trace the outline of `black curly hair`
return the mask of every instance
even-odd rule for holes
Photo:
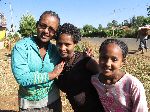
[[[108,44],[113,43],[117,44],[121,49],[122,51],[123,59],[125,59],[128,53],[128,47],[123,41],[116,39],[107,39],[103,42],[102,43],[99,49],[99,53],[101,53],[105,48]]]
[[[60,36],[62,34],[67,34],[71,35],[75,44],[79,42],[81,40],[81,36],[80,29],[77,28],[77,27],[70,23],[64,23],[63,25],[59,27],[58,31],[55,38],[57,40]]]

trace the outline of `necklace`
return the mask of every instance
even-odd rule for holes
[[[114,84],[111,85],[103,84],[104,90],[106,95],[108,96],[110,94],[111,90],[114,86]]]
[[[70,71],[71,71],[74,66],[77,62],[78,58],[80,57],[80,53],[78,52],[74,52],[73,56],[68,60],[65,61],[65,66],[64,67],[65,71],[69,72]]]
[[[107,79],[107,78],[100,74],[98,78],[100,82],[104,89],[104,93],[108,96],[111,92],[111,89],[114,88],[115,84],[113,83],[112,82],[112,81]]]

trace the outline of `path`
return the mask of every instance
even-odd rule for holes
[[[135,38],[120,38],[120,40],[124,41],[127,45],[129,49],[129,54],[140,54],[140,52],[138,52],[137,48],[138,50],[139,40],[137,43]],[[99,47],[100,45],[106,38],[83,38],[82,41],[88,41],[92,44]],[[144,54],[145,56],[149,56],[150,58],[150,49],[147,51],[149,52],[145,52]],[[150,39],[149,39],[147,44],[148,46],[150,48]]]

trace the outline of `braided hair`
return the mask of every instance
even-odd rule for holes
[[[43,16],[48,14],[49,15],[56,17],[58,20],[60,25],[60,19],[57,13],[54,12],[50,10],[51,11],[47,11],[43,12],[43,13],[40,17],[39,21],[41,21],[41,20]]]
[[[55,37],[56,41],[60,36],[62,34],[67,34],[71,35],[75,44],[79,42],[81,40],[81,36],[80,29],[79,29],[75,26],[73,24],[67,23],[65,23],[61,26],[60,26],[58,31],[56,35],[56,39]]]
[[[101,53],[105,48],[108,44],[113,43],[117,44],[121,49],[122,51],[123,59],[125,59],[128,53],[128,47],[123,41],[116,39],[107,39],[103,42],[102,43],[99,49],[99,53]]]

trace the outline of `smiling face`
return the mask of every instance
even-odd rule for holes
[[[121,48],[116,44],[114,43],[110,43],[99,53],[101,53],[99,57],[99,64],[102,74],[109,77],[113,77],[114,75],[120,71],[120,67],[122,66],[123,62],[123,57]]]
[[[61,34],[56,43],[57,43],[57,46],[59,50],[61,57],[65,59],[69,59],[73,56],[74,52],[74,48],[76,44],[75,44],[71,35],[67,34],[63,33],[65,34]]]
[[[44,43],[46,43],[50,41],[52,38],[53,40],[53,36],[54,36],[57,29],[59,25],[59,21],[56,17],[49,14],[47,14],[43,15],[43,16],[39,22],[37,26],[37,36],[40,41]]]

